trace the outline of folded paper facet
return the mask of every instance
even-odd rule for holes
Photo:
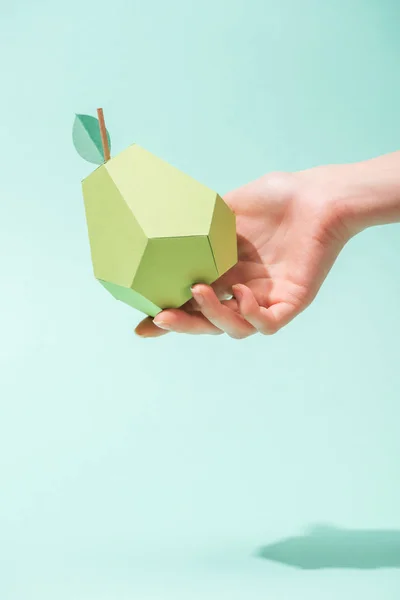
[[[191,298],[191,286],[198,282],[210,284],[220,277],[237,262],[237,250],[235,216],[219,195],[182,172],[137,145],[132,145],[91,173],[82,183],[93,266],[95,276],[114,297],[151,316],[166,308],[177,308]]]

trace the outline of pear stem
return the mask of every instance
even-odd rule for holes
[[[99,122],[100,132],[103,149],[104,158],[104,162],[110,161],[110,151],[109,147],[107,134],[104,117],[103,109],[98,107],[97,112]]]

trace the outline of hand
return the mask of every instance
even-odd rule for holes
[[[154,320],[147,318],[136,327],[136,333],[143,337],[157,337],[170,331],[193,334],[220,334],[225,332],[233,338],[240,339],[258,332],[269,335],[276,332],[306,308],[314,298],[341,250],[351,235],[348,229],[340,219],[335,208],[334,182],[340,181],[340,167],[333,166],[313,169],[299,173],[277,173],[268,175],[226,195],[225,200],[236,215],[239,259],[237,264],[211,286],[198,283],[193,288],[193,299],[181,308],[164,310]]]

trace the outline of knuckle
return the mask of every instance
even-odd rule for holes
[[[219,310],[219,305],[216,306],[212,304],[212,305],[204,303],[204,304],[200,306],[200,310],[204,315],[205,316],[210,319],[218,318]]]
[[[253,311],[240,309],[240,313],[245,320],[249,321],[253,320],[254,316],[254,313],[252,312]]]

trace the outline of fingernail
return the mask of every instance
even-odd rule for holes
[[[233,288],[234,296],[239,302],[242,299],[243,295],[242,291],[239,289]]]
[[[190,289],[193,295],[193,297],[196,301],[199,306],[203,306],[202,305],[204,302],[204,297],[202,293],[198,291],[192,286]]]
[[[204,301],[204,299],[203,295],[199,292],[191,288],[192,293],[199,306],[202,306]]]
[[[156,321],[154,318],[153,322],[156,326],[162,329],[166,330],[170,330],[171,328],[170,324],[167,323],[167,322],[160,320],[161,321]]]

